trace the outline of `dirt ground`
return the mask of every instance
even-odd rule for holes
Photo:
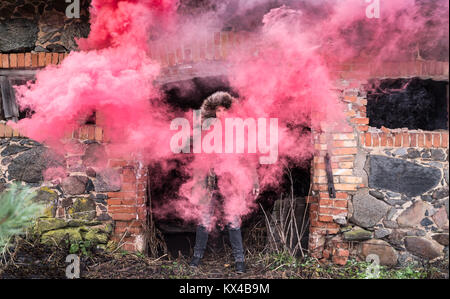
[[[193,269],[188,266],[189,259],[185,257],[170,259],[165,256],[157,259],[135,254],[122,252],[116,253],[97,252],[81,256],[80,274],[81,278],[90,279],[149,279],[162,278],[166,279],[199,278],[262,278],[266,279],[277,278],[298,278],[302,279],[319,278],[323,279],[344,278],[364,278],[359,275],[365,271],[359,265],[350,263],[343,267],[327,264],[323,264],[310,259],[305,259],[302,263],[292,266],[281,259],[259,253],[247,255],[247,274],[235,274],[230,251],[219,255],[206,255],[198,269]],[[65,261],[68,251],[63,248],[58,249],[37,245],[23,241],[18,243],[14,250],[3,257],[0,266],[0,279],[16,279],[20,278],[35,279],[66,279],[65,270],[68,265]],[[393,278],[448,278],[448,260],[430,266],[421,272],[419,277],[414,272],[404,277],[397,275]]]

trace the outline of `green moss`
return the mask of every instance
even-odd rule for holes
[[[68,240],[72,243],[83,241],[83,239],[79,228],[64,228],[66,229],[62,229],[54,230],[44,233],[41,238],[41,243],[43,244],[50,245],[54,245],[61,244],[64,240]]]
[[[352,229],[352,230],[344,232],[344,239],[349,241],[364,240],[371,239],[372,237],[372,232],[366,230],[358,227],[356,227]]]
[[[38,218],[36,222],[34,227],[34,231],[36,234],[41,235],[46,232],[53,230],[64,228],[67,226],[67,222],[63,219],[55,218]]]
[[[72,207],[67,211],[70,216],[74,219],[88,220],[89,221],[94,219],[96,215],[96,207],[95,203],[92,199],[86,198],[77,198],[74,202]]]
[[[93,244],[106,244],[108,241],[108,234],[107,234],[101,231],[103,230],[97,229],[91,229],[85,234],[84,238],[86,241],[90,241]]]

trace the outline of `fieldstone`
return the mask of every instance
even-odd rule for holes
[[[381,229],[376,229],[374,233],[375,238],[379,239],[387,236],[391,234],[393,230],[385,228],[379,228]]]
[[[447,168],[448,169],[444,169],[444,179],[447,185],[449,184],[449,169]]]
[[[436,234],[432,235],[432,238],[440,244],[444,246],[448,246],[449,244],[449,234],[447,233],[438,233],[440,234]]]
[[[421,201],[418,201],[414,202],[412,206],[411,206],[401,213],[397,219],[397,223],[398,223],[400,227],[418,227],[422,219],[424,218],[426,210],[431,208],[432,206],[429,204],[425,202]]]
[[[392,192],[388,191],[387,193],[386,191],[386,194],[389,198],[396,199],[401,197],[401,194],[400,193]]]
[[[390,244],[385,241],[381,240],[374,239],[372,240],[368,240],[363,242],[361,248],[361,252],[365,260],[368,255],[373,254],[377,255],[379,257],[381,265],[390,266],[395,266],[398,261],[398,255],[396,251]]]
[[[64,193],[72,195],[77,195],[84,194],[86,189],[87,181],[88,183],[88,178],[83,176],[71,176],[64,178],[61,184]]]
[[[43,204],[45,207],[44,211],[44,215],[48,217],[55,217],[56,213],[57,206],[58,200],[58,193],[54,190],[47,187],[41,187],[36,193],[32,200],[35,202]]]
[[[446,156],[443,150],[441,149],[431,149],[431,158],[436,161],[445,161]]]
[[[420,229],[416,231],[416,235],[419,236],[425,236],[426,235],[426,231]]]
[[[87,198],[79,198],[74,201],[74,202],[71,208],[68,209],[68,213],[72,218],[77,219],[88,220],[92,220],[95,218],[96,214],[96,206],[95,202],[91,199]]]
[[[101,214],[97,216],[97,219],[100,221],[107,221],[112,220],[111,216],[110,216],[106,213],[101,213]]]
[[[449,190],[448,186],[446,187],[440,188],[435,190],[432,194],[432,198],[435,199],[441,199],[449,196]]]
[[[399,227],[399,226],[396,221],[388,220],[383,220],[383,224],[386,228],[390,228],[395,229]]]
[[[37,35],[39,31],[38,25],[36,21],[34,20],[19,18],[13,18],[15,19],[10,19],[0,22],[0,52],[6,53],[11,52],[29,52],[33,50],[37,39]]]
[[[8,172],[11,180],[14,179],[18,181],[23,181],[27,183],[40,183],[43,179],[43,171],[50,167],[63,167],[63,158],[59,155],[52,153],[43,147],[39,146],[26,151],[22,153],[15,158],[11,162],[8,166]]]
[[[446,230],[450,229],[449,228],[449,221],[447,213],[445,208],[443,205],[432,217],[433,219],[438,228]]]
[[[425,167],[408,161],[377,155],[370,156],[370,163],[369,186],[371,188],[383,189],[405,194],[410,197],[419,196],[437,185],[440,181],[441,177],[441,173],[439,169],[432,167]]]
[[[107,160],[107,155],[104,146],[100,144],[96,143],[89,143],[86,148],[85,153],[82,157],[83,165],[88,166],[86,167],[93,166],[102,167],[106,166]]]
[[[407,154],[407,158],[411,159],[415,159],[419,157],[420,157],[420,152],[416,149],[412,148],[408,148],[407,152],[408,152]]]
[[[405,148],[398,148],[400,149],[396,149],[394,152],[394,155],[397,156],[403,156],[407,155],[407,149]]]
[[[402,199],[393,199],[387,198],[389,199],[385,199],[385,202],[392,206],[401,206],[406,203],[406,200]]]
[[[374,226],[376,224],[385,216],[389,209],[389,206],[385,203],[368,194],[368,189],[361,189],[353,196],[352,203],[353,209],[353,213],[350,221],[358,225],[366,228]]]
[[[399,229],[394,229],[390,235],[388,236],[389,242],[390,243],[396,246],[401,247],[403,246],[403,238],[407,236],[407,231],[406,231]]]
[[[17,154],[18,153],[31,149],[29,147],[19,146],[21,145],[16,145],[12,144],[14,145],[10,145],[3,149],[1,153],[0,154],[3,158],[4,157]]]
[[[395,208],[391,208],[387,214],[385,219],[388,220],[388,221],[393,219],[393,218],[396,214],[398,210]]]
[[[95,178],[93,180],[94,185],[96,193],[97,192],[113,192],[120,191],[121,187],[121,181],[119,171],[109,168],[101,170],[97,173]]]
[[[73,202],[71,198],[65,198],[61,200],[61,205],[63,208],[67,208],[72,206]]]
[[[56,218],[38,218],[34,226],[34,231],[37,235],[41,235],[46,232],[53,230],[60,229],[66,227],[67,227],[67,223],[64,219]]]
[[[48,51],[56,53],[63,53],[67,52],[67,49],[63,46],[59,44],[49,44],[46,48]],[[51,42],[55,42],[59,40],[59,36],[58,36],[51,40],[49,41]]]
[[[93,168],[89,167],[88,169],[87,167],[86,174],[86,175],[90,177],[94,177],[96,176],[96,172]]]
[[[109,236],[108,234],[103,231],[104,230],[93,228],[95,229],[91,229],[85,234],[84,238],[85,240],[90,242],[95,245],[98,244],[105,244],[108,242]]]
[[[75,38],[83,38],[87,37],[90,31],[90,25],[82,22],[71,22],[70,24],[66,25],[63,32],[62,33],[61,40],[63,44],[67,49],[72,50],[76,50],[78,47],[75,41]]]
[[[70,219],[67,223],[68,226],[71,227],[76,227],[93,226],[97,226],[101,224],[103,224],[99,221],[92,221],[81,219]]]
[[[402,252],[400,252],[398,258],[398,262],[400,267],[406,267],[417,264],[417,258],[408,252],[406,251]]]
[[[375,190],[371,190],[370,189],[369,194],[372,196],[378,199],[383,200],[384,198],[384,194],[382,192]]]
[[[433,200],[432,196],[430,195],[421,195],[421,199],[427,202],[432,202]]]
[[[371,232],[359,227],[354,227],[352,230],[344,232],[343,234],[344,240],[351,241],[356,241],[367,240],[372,238],[372,232]]]
[[[56,245],[61,244],[64,240],[68,240],[72,243],[77,243],[83,240],[82,236],[80,232],[80,228],[65,228],[63,229],[54,230],[44,233],[42,236],[40,241],[42,244],[51,245]]]
[[[90,192],[95,190],[95,187],[92,181],[93,180],[88,179],[87,182],[85,191],[86,193],[90,193]]]
[[[405,246],[408,251],[415,255],[428,259],[433,259],[443,255],[443,246],[434,240],[430,240],[424,237],[409,236],[405,238]]]
[[[433,223],[429,218],[425,218],[419,223],[423,226],[428,226],[433,224]]]
[[[424,149],[421,154],[421,157],[425,159],[427,159],[431,158],[431,151],[428,149]]]

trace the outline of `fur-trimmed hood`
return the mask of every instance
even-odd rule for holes
[[[235,99],[232,97],[230,93],[221,91],[218,91],[211,95],[203,101],[203,103],[200,109],[201,109],[201,115],[203,119],[210,118],[214,118],[216,117],[215,112],[217,107],[222,106],[226,108],[227,109],[231,108],[232,104],[235,103]]]

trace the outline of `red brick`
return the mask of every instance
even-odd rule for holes
[[[132,214],[137,212],[137,210],[135,206],[116,205],[115,205],[108,205],[108,212],[111,213],[130,213]]]
[[[441,142],[440,140],[441,134],[439,133],[434,133],[433,136],[433,147],[438,148],[436,147],[440,147]]]
[[[430,148],[431,148],[433,144],[432,141],[432,134],[430,133],[425,133],[425,147]]]
[[[384,146],[383,147],[387,145],[387,140],[386,133],[382,133],[378,134],[380,135],[380,146]]]
[[[377,133],[372,133],[372,139],[373,147],[378,147],[379,145],[379,137]]]
[[[365,136],[365,145],[368,146],[372,146],[371,139],[372,141],[372,138],[371,133],[366,133]]]
[[[52,57],[51,62],[52,64],[57,65],[58,63],[59,57],[58,53],[52,53]]]
[[[118,167],[123,167],[127,165],[129,163],[125,160],[110,160],[109,162],[109,166],[113,168]]]
[[[424,139],[424,135],[423,133],[419,133],[417,136],[417,138],[418,142],[417,140],[418,147],[424,147],[425,143]]]
[[[103,129],[100,127],[96,126],[95,129],[95,140],[100,141],[104,140],[103,139]]]
[[[355,147],[353,148],[336,148],[332,150],[332,154],[335,155],[352,155],[357,153],[357,148]]]
[[[347,208],[347,200],[335,200],[334,202],[334,206],[340,208]]]
[[[318,220],[321,222],[329,222],[333,221],[333,217],[328,215],[319,215]]]
[[[410,146],[412,147],[416,147],[417,145],[417,134],[415,133],[410,133]]]
[[[24,68],[25,66],[25,54],[23,53],[18,53],[17,56],[17,66],[20,68]]]
[[[128,192],[121,191],[117,192],[108,192],[107,194],[108,198],[134,198],[136,196],[136,192]]]
[[[52,53],[46,53],[45,58],[45,65],[50,65],[52,62]]]
[[[369,126],[367,125],[360,125],[362,126],[358,126],[358,130],[362,132],[367,132],[369,128]]]
[[[28,67],[32,67],[32,60],[31,56],[32,57],[31,53],[25,53],[24,58],[24,66],[28,68]]]
[[[387,134],[390,133],[390,130],[387,128],[383,126],[382,125],[381,129],[383,132]]]
[[[40,67],[44,67],[46,65],[45,62],[46,58],[44,57],[46,56],[45,53],[46,52],[39,52],[38,57],[38,66]]]
[[[395,133],[394,136],[394,146],[397,147],[401,147],[402,145],[402,134],[400,133]]]
[[[5,137],[13,137],[13,130],[10,126],[5,124]]]
[[[329,199],[321,199],[323,198],[319,199],[319,205],[322,207],[332,207],[334,201]],[[319,212],[323,213],[320,210],[319,208]]]
[[[449,133],[442,133],[441,138],[441,147],[446,148],[448,147],[449,137]]]
[[[343,266],[346,265],[348,258],[349,257],[333,256],[332,259],[333,263]]]
[[[39,65],[38,58],[39,60],[39,54],[35,53],[32,53],[31,56],[31,66],[34,67],[38,67]]]
[[[410,143],[409,138],[409,134],[408,132],[404,132],[402,135],[402,139],[403,141],[402,146],[405,147],[409,147]]]
[[[8,68],[10,67],[9,60],[9,55],[7,54],[0,54],[1,55],[2,67],[3,68]]]
[[[112,219],[115,220],[131,220],[136,219],[136,214],[122,213],[113,213],[115,214],[111,214]]]
[[[17,63],[18,62],[17,59],[17,54],[13,53],[14,54],[10,54],[10,68],[16,68],[18,66]]]
[[[393,137],[390,135],[388,135],[387,138],[387,146],[389,147],[393,147]]]
[[[356,102],[357,98],[356,96],[344,96],[343,101],[346,102]]]
[[[356,124],[366,125],[369,124],[369,119],[367,118],[354,118],[350,119],[350,122]]]
[[[342,192],[336,192],[336,198],[339,199],[347,199],[348,197],[348,193]]]

